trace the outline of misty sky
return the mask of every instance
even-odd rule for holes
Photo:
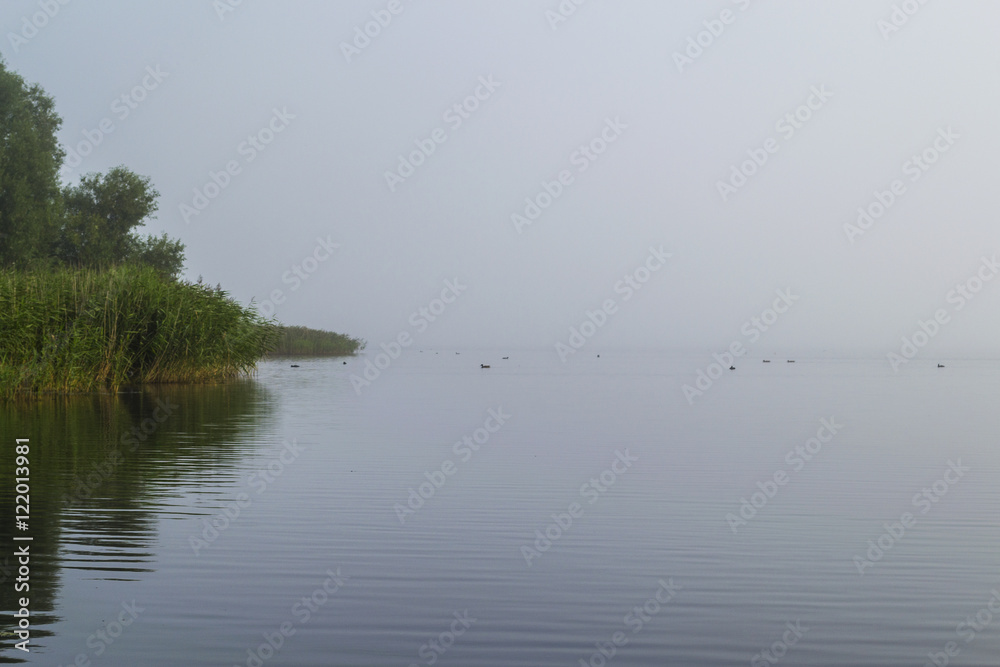
[[[859,0],[822,2],[587,0],[580,5],[559,0],[415,1],[178,0],[140,3],[115,0],[4,0],[0,7],[6,65],[53,95],[64,124],[59,139],[80,158],[64,179],[122,164],[151,178],[161,194],[158,215],[144,231],[178,237],[187,245],[186,278],[221,284],[243,303],[282,291],[276,315],[284,323],[336,330],[368,339],[370,349],[407,331],[419,347],[552,348],[611,299],[613,310],[585,347],[587,354],[615,348],[724,348],[739,340],[761,355],[820,350],[886,355],[942,310],[944,317],[918,358],[996,353],[1000,322],[1000,283],[989,260],[1000,253],[996,182],[1000,149],[1000,51],[995,47],[1000,5],[985,0],[929,3]],[[744,326],[774,304],[778,290],[797,297],[766,331]],[[433,323],[417,314],[458,280],[459,293]],[[860,207],[881,215],[857,228]]]

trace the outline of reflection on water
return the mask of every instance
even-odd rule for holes
[[[0,434],[5,445],[17,438],[30,439],[31,518],[27,535],[31,535],[30,592],[32,647],[51,634],[46,626],[61,620],[57,606],[62,572],[78,569],[85,578],[96,581],[127,581],[155,570],[156,526],[164,499],[173,496],[178,485],[197,483],[206,470],[225,468],[243,457],[254,433],[265,427],[272,411],[267,390],[253,380],[221,385],[152,386],[116,394],[48,397],[36,402],[0,404]],[[5,554],[0,564],[0,609],[13,610],[19,596],[12,587],[17,567],[8,545],[13,544],[13,521],[0,521],[0,538]],[[5,454],[0,460],[0,502],[6,509],[13,506],[14,457]],[[0,655],[0,662],[21,662],[19,650]],[[0,627],[6,629],[8,616]]]
[[[868,667],[923,664],[953,641],[962,643],[950,665],[995,667],[1000,650],[1000,614],[990,610],[1000,565],[999,412],[1000,362],[949,361],[945,370],[932,363],[893,373],[884,360],[741,364],[690,406],[681,389],[706,360],[608,353],[563,364],[550,353],[429,353],[401,356],[358,396],[349,376],[364,371],[364,359],[268,361],[255,381],[222,386],[152,388],[119,396],[65,398],[0,408],[3,441],[32,439],[32,654],[6,650],[2,659],[41,665],[204,666],[454,665],[489,667],[590,664],[623,667],[657,664],[718,665],[774,664],[807,664]],[[13,601],[9,557],[0,595],[8,628]],[[4,554],[12,540],[10,521],[0,523]],[[0,479],[12,479],[12,460],[0,458]],[[1,483],[0,501],[12,505],[10,484]],[[955,629],[971,615],[976,625]]]

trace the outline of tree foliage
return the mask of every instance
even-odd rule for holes
[[[179,278],[184,262],[184,244],[177,240],[171,239],[165,233],[159,237],[149,235],[145,239],[135,236],[128,254],[128,263],[151,267],[163,276],[175,279]]]
[[[51,255],[57,224],[62,212],[58,172],[65,154],[57,143],[56,134],[61,125],[61,119],[55,111],[53,100],[37,85],[28,86],[22,77],[7,69],[5,63],[0,59],[0,265],[21,266],[35,263]]]
[[[86,174],[77,184],[60,187],[59,170],[65,155],[55,138],[62,121],[55,112],[53,100],[38,86],[29,86],[0,60],[0,266],[19,268],[55,263],[84,268],[107,268],[127,264],[149,265],[165,276],[177,278],[183,266],[184,244],[165,235],[141,237],[134,230],[153,218],[159,195],[148,177],[138,175],[123,166],[116,167],[103,174]]]
[[[120,165],[112,169],[106,175],[91,174],[81,177],[79,185],[65,187],[62,193],[65,211],[58,237],[56,253],[60,260],[72,265],[101,268],[122,264],[129,260],[138,242],[133,230],[156,212],[158,192],[152,187],[148,178],[139,176]]]

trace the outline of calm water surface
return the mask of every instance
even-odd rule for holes
[[[267,362],[254,380],[214,387],[159,387],[111,397],[82,397],[0,408],[2,503],[13,507],[13,439],[32,439],[31,653],[16,651],[5,636],[0,662],[137,666],[520,665],[924,665],[932,653],[954,665],[999,665],[1000,642],[1000,580],[1000,362],[915,360],[895,374],[884,360],[741,361],[689,405],[680,388],[713,360],[644,354],[580,354],[563,364],[549,352],[411,351],[357,395],[349,380],[366,358]],[[14,604],[12,555],[1,562],[3,629],[10,629]],[[3,554],[13,554],[11,520],[0,525]]]

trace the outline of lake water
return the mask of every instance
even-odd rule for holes
[[[0,408],[2,503],[13,508],[13,439],[31,439],[31,653],[23,653],[5,636],[0,661],[53,665],[539,666],[544,665],[925,665],[997,665],[1000,654],[1000,366],[998,362],[914,360],[895,373],[885,360],[740,360],[690,405],[682,390],[713,358],[582,351],[563,365],[551,351],[409,350],[357,395],[349,375],[363,372],[365,358],[267,361],[255,379],[218,387],[159,386],[113,397],[78,397]],[[15,606],[12,519],[1,525],[3,629],[10,630]]]

